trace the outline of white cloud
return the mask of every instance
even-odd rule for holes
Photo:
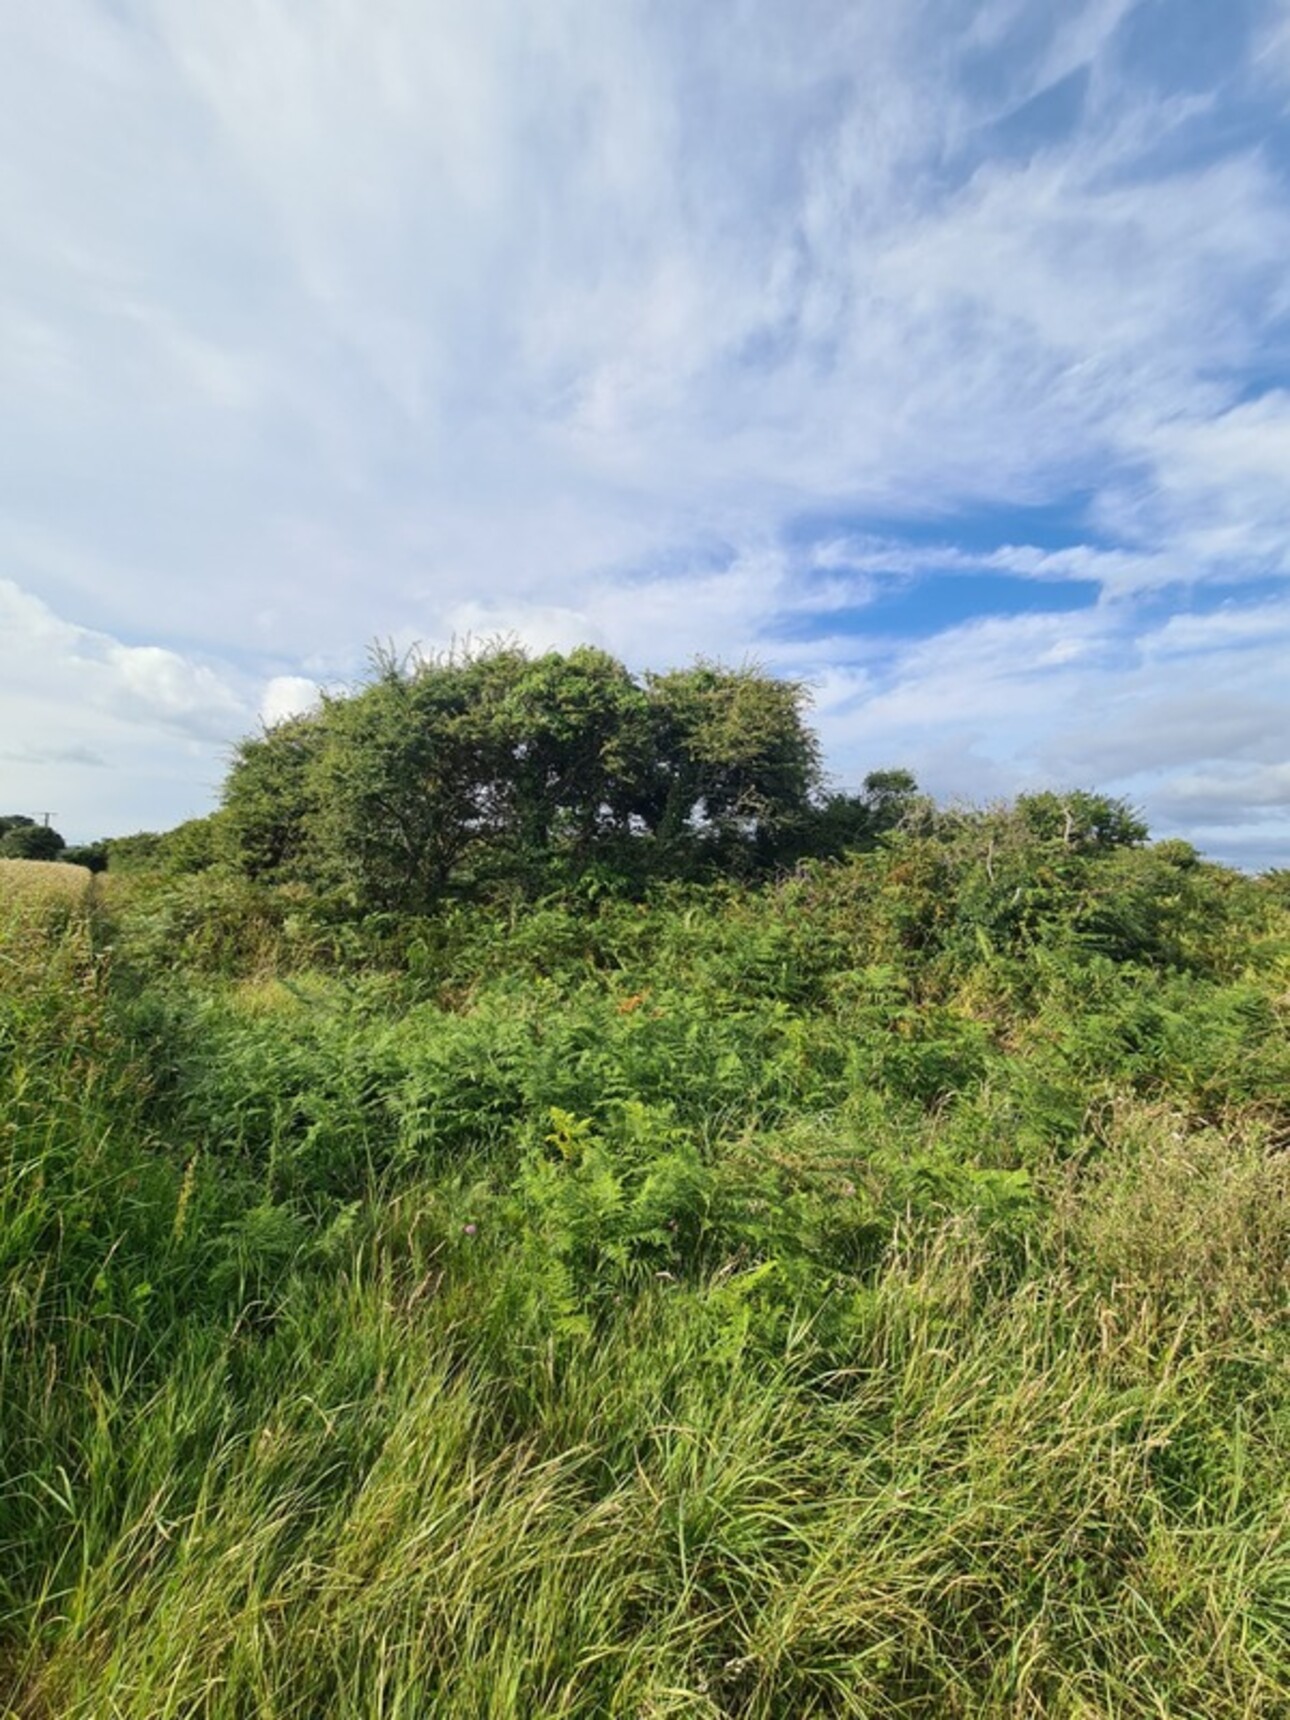
[[[1201,819],[1207,824],[1260,822],[1271,812],[1285,816],[1290,809],[1290,762],[1276,764],[1179,774],[1157,796],[1158,802],[1178,821]]]
[[[286,712],[314,684],[354,672],[367,641],[513,632],[537,645],[596,639],[638,663],[751,653],[819,675],[830,723],[854,703],[886,746],[909,743],[970,792],[1098,756],[1099,714],[1115,703],[1150,714],[1170,662],[1205,665],[1239,706],[1246,618],[1145,626],[1147,593],[1285,572],[1290,411],[1268,356],[1283,351],[1290,200],[1274,151],[1224,142],[1233,102],[1255,102],[1284,58],[1284,6],[1262,6],[1239,79],[1202,90],[1139,77],[1123,52],[1131,0],[1002,0],[966,11],[930,0],[589,7],[566,0],[321,0],[236,7],[205,0],[47,0],[0,16],[0,568],[81,633],[26,633],[57,664],[74,658],[95,702],[61,713],[66,746],[93,749],[102,715],[146,727],[157,749],[235,737],[255,708]],[[1109,601],[1090,616],[983,622],[904,648],[856,640],[841,623],[891,576],[935,570],[1098,581]],[[1059,503],[1084,496],[1090,541],[1053,549],[1004,527],[992,544],[959,540],[957,512]],[[1004,136],[1032,99],[1077,79],[1063,128]],[[943,524],[930,547],[890,524],[909,518]],[[34,722],[31,682],[5,692],[18,721]]]
[[[316,681],[301,676],[289,675],[272,677],[266,685],[260,701],[259,716],[265,726],[271,727],[289,718],[306,714],[318,705],[322,693]]]
[[[1278,389],[1207,418],[1189,416],[1154,424],[1144,437],[1144,451],[1149,451],[1156,483],[1146,496],[1129,495],[1119,505],[1113,492],[1108,498],[1107,518],[1141,538],[1166,536],[1176,544],[1181,562],[1200,571],[1229,568],[1290,573],[1290,500],[1285,477],[1290,468],[1290,394]]]
[[[37,690],[66,698],[71,705],[105,716],[175,729],[198,738],[218,740],[227,732],[227,726],[245,713],[245,704],[214,669],[156,645],[131,645],[61,619],[46,605],[8,580],[0,580],[0,667],[6,692]]]
[[[1290,595],[1286,599],[1243,604],[1229,603],[1205,615],[1174,614],[1141,640],[1140,649],[1145,657],[1202,657],[1213,654],[1224,658],[1229,671],[1242,672],[1242,659],[1234,653],[1256,649],[1264,656],[1290,663]]]
[[[162,647],[130,644],[69,622],[9,580],[0,580],[0,797],[9,811],[53,810],[53,820],[68,838],[82,840],[151,823],[164,826],[207,809],[224,773],[227,738],[247,725],[248,705],[235,686],[209,666]]]
[[[1252,58],[1255,74],[1274,83],[1290,87],[1290,8],[1282,0],[1270,9],[1270,15],[1256,43]]]

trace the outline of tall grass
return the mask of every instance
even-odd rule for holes
[[[551,908],[535,929],[421,927],[422,953],[395,972],[265,971],[272,938],[256,925],[254,972],[186,978],[163,959],[165,902],[153,898],[114,922],[75,914],[0,934],[0,1617],[0,1712],[18,1716],[808,1716],[1280,1716],[1290,1711],[1289,1156],[1270,1150],[1282,1117],[1279,957],[1260,922],[1243,971],[1116,964],[1097,952],[1005,972],[997,954],[941,973],[859,936],[843,878],[809,918],[760,897],[608,911],[594,924]]]

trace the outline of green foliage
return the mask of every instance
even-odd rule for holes
[[[164,834],[158,848],[158,857],[167,874],[181,876],[207,871],[221,864],[227,854],[226,820],[219,812],[187,821]]]
[[[158,870],[121,877],[112,870],[113,899],[123,910],[115,950],[124,965],[146,973],[172,969],[231,975],[254,973],[325,951],[324,912],[295,888],[274,889],[219,870],[167,875]]]
[[[628,1099],[614,1106],[601,1124],[552,1106],[550,1132],[523,1156],[516,1182],[517,1206],[539,1273],[547,1262],[558,1262],[578,1307],[595,1307],[653,1270],[665,1278],[694,1255],[706,1227],[706,1214],[713,1190],[713,1173],[700,1158],[693,1136],[677,1126],[666,1109]]]
[[[776,863],[781,869],[803,861],[840,858],[850,853],[873,849],[884,835],[919,815],[926,806],[910,773],[902,770],[869,772],[860,793],[842,791],[813,793],[805,805],[781,816],[772,829],[759,833],[758,851],[763,863]]]
[[[719,850],[760,831],[772,837],[782,825],[805,813],[819,778],[819,744],[800,718],[806,692],[800,684],[766,677],[751,666],[735,671],[702,662],[692,669],[648,676],[654,768],[638,811],[665,850],[697,836]]]
[[[92,847],[104,856],[105,868],[118,877],[180,878],[226,867],[234,853],[226,813],[217,812],[186,821],[166,832],[139,832],[127,837],[111,838]]]
[[[403,913],[426,911],[454,891],[517,887],[529,897],[577,884],[586,897],[639,887],[647,877],[696,875],[774,862],[780,835],[803,826],[820,777],[817,742],[802,721],[804,689],[745,668],[732,671],[708,664],[638,681],[614,658],[590,647],[531,659],[517,647],[500,645],[478,653],[432,658],[378,653],[369,683],[242,744],[225,788],[223,816],[231,859],[252,879],[300,879],[344,889],[361,906]]]
[[[107,845],[105,841],[96,841],[92,843],[68,846],[61,852],[60,859],[65,863],[82,866],[94,874],[105,872],[108,864]]]
[[[29,820],[11,816],[0,821],[0,858],[51,861],[61,858],[66,847],[65,839],[55,830],[46,825],[39,825]]]
[[[471,846],[486,839],[494,819],[488,739],[473,720],[472,683],[480,678],[470,667],[450,663],[410,667],[386,661],[375,681],[356,695],[326,701],[318,756],[308,778],[316,807],[310,828],[321,876],[350,888],[357,900],[377,908],[412,910],[431,905],[442,894]]]
[[[314,805],[309,776],[322,744],[322,720],[314,713],[292,717],[240,742],[224,788],[222,810],[231,860],[253,880],[289,880],[305,869],[309,817]]]
[[[0,904],[0,1709],[20,1715],[663,1715],[1172,1715],[1241,1720],[1287,1709],[1290,1158],[1287,904],[1275,881],[1243,880],[1170,845],[1080,837],[1016,808],[934,813],[899,784],[884,836],[865,824],[846,858],[759,884],[656,882],[639,899],[577,890],[577,717],[553,723],[525,814],[568,862],[564,892],[355,919],[338,897],[220,867],[107,877],[88,903]],[[461,744],[497,746],[530,666],[495,657]],[[560,687],[602,722],[618,697],[648,696],[590,658]],[[615,839],[602,806],[592,844]]]
[[[541,876],[544,868],[558,884],[562,867],[576,877],[602,856],[611,858],[627,836],[652,759],[649,729],[652,711],[646,694],[621,664],[604,652],[584,647],[563,656],[551,652],[530,662],[519,653],[500,653],[486,663],[490,678],[497,675],[501,685],[485,720],[495,745],[502,838],[511,844],[511,859],[522,875]]]
[[[1015,811],[1027,829],[1042,842],[1084,851],[1139,845],[1147,839],[1147,826],[1125,802],[1082,790],[1061,794],[1050,791],[1019,796]]]
[[[161,856],[162,832],[138,832],[129,836],[106,839],[109,872],[120,875],[143,875],[162,870]]]

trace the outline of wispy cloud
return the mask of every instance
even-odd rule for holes
[[[59,746],[30,745],[0,749],[0,761],[13,765],[41,768],[67,766],[103,768],[107,761],[99,754],[86,747],[77,745]]]
[[[865,746],[907,747],[968,794],[1102,762],[1174,814],[1149,742],[1111,756],[1090,738],[1110,703],[1148,714],[1189,664],[1284,740],[1285,694],[1250,674],[1238,625],[1266,625],[1264,581],[1286,575],[1290,201],[1284,5],[1268,0],[1232,16],[1183,0],[1172,19],[1135,2],[832,0],[589,7],[566,0],[399,0],[227,5],[205,0],[50,0],[0,16],[0,573],[86,633],[75,650],[117,720],[150,725],[158,760],[306,697],[308,684],[354,672],[367,640],[515,631],[539,644],[594,638],[642,663],[746,653],[814,676],[839,771],[866,764]],[[985,570],[1037,581],[1096,582],[1103,601],[1085,615],[991,616],[919,641],[864,636],[855,619],[890,583]],[[12,722],[34,722],[36,691],[7,689]],[[90,746],[104,705],[87,703],[71,746]],[[1217,779],[1206,753],[1173,761],[1197,783]],[[1062,510],[1061,534],[1030,534],[1042,508]]]

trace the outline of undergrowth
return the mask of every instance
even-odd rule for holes
[[[43,1717],[588,1716],[1281,1716],[1290,1711],[1290,1423],[1287,919],[1276,890],[1149,851],[1031,875],[915,838],[763,888],[664,889],[649,901],[445,911],[433,920],[350,922],[325,900],[203,878],[106,890],[91,905],[8,906],[0,932],[0,1714]]]

